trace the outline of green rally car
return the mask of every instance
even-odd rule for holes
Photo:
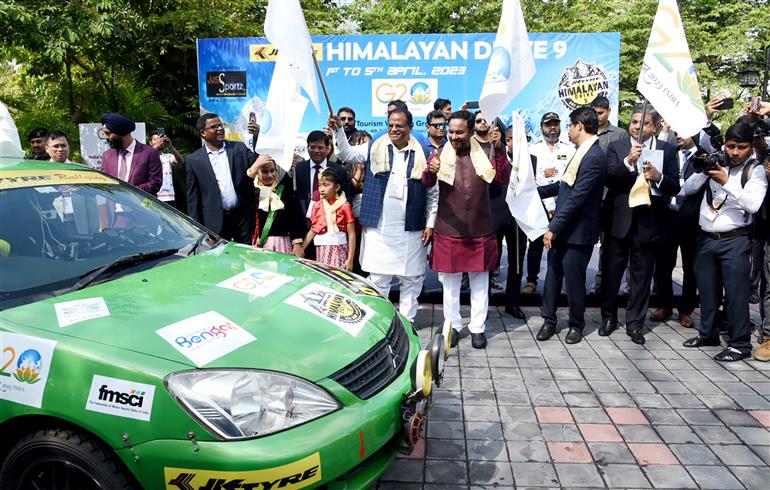
[[[432,385],[440,380],[449,343],[448,333],[434,336],[429,350],[422,350],[414,329],[365,279],[312,261],[226,242],[152,197],[109,176],[81,166],[0,158],[0,463],[0,489],[132,488],[202,490],[326,488],[365,488],[374,483],[398,451],[419,439]]]

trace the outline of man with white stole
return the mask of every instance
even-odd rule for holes
[[[486,347],[485,325],[488,309],[489,272],[496,268],[498,251],[489,195],[489,184],[494,180],[503,185],[508,185],[511,166],[504,152],[497,152],[492,163],[476,139],[472,137],[474,130],[474,117],[469,111],[460,110],[450,116],[448,130],[449,143],[432,154],[422,177],[423,185],[432,188],[438,181],[439,199],[432,255],[432,269],[442,275],[444,325],[450,324],[455,329],[451,344],[456,345],[462,326],[460,312],[460,291],[463,272],[467,272],[471,291],[471,317],[468,327],[474,348],[480,349]]]
[[[363,228],[360,260],[362,269],[370,274],[369,279],[387,299],[394,278],[398,278],[400,285],[399,311],[412,323],[415,318],[420,294],[426,271],[427,246],[432,238],[438,200],[438,186],[424,187],[421,182],[422,171],[426,166],[426,153],[417,139],[411,135],[413,124],[412,114],[405,108],[396,108],[388,115],[388,133],[366,144],[351,147],[344,136],[341,122],[335,117],[329,118],[329,126],[335,131],[339,158],[343,161],[365,164],[365,174],[359,221]]]

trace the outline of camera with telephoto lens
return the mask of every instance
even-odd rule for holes
[[[717,151],[713,153],[698,153],[692,156],[690,160],[692,164],[695,173],[701,173],[716,169],[720,165],[724,167],[727,166],[726,161],[726,154],[722,151]]]

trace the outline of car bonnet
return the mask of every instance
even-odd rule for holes
[[[3,311],[3,319],[6,328],[14,324],[61,334],[60,343],[70,336],[131,351],[123,362],[145,354],[197,367],[257,368],[284,372],[312,380],[318,380],[328,376],[355,360],[384,338],[393,321],[394,310],[390,302],[379,296],[370,284],[351,274],[326,267],[312,261],[235,244],[227,244],[201,254],[128,275],[75,292]]]

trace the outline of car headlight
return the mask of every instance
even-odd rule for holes
[[[167,389],[177,401],[204,425],[225,439],[238,439],[262,436],[281,431],[326,415],[340,408],[339,404],[329,393],[308,381],[289,375],[268,371],[229,369],[206,369],[174,373],[166,377],[165,382]]]

